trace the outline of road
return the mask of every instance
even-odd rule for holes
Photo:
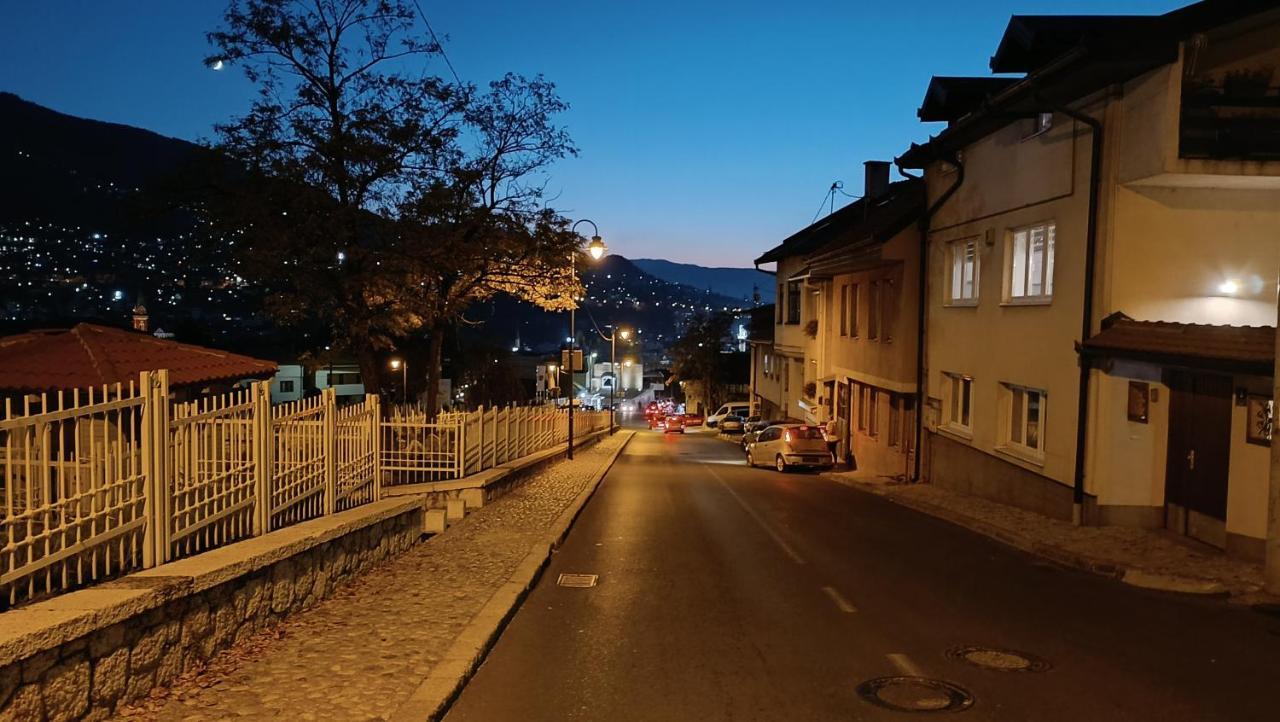
[[[744,467],[738,448],[705,434],[665,435],[639,431],[578,520],[566,542],[447,716],[449,722],[596,720],[905,720],[970,698],[958,718],[970,720],[1231,720],[1280,720],[1280,619],[1218,600],[1147,591],[1055,566],[939,520],[812,474],[786,474]],[[964,646],[1021,651],[1025,658],[1049,665],[1045,671],[997,671],[963,662],[953,651]],[[861,684],[880,677],[920,677],[952,683],[961,691],[951,695],[910,682],[891,684],[869,697],[925,713],[886,709],[858,693]],[[575,589],[556,584],[561,573],[597,574],[596,587]],[[978,661],[1024,665],[1020,659],[977,654]]]

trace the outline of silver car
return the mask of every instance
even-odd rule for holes
[[[835,464],[820,427],[801,424],[784,424],[771,426],[760,433],[757,439],[747,447],[746,460],[749,466],[772,466],[781,473],[795,468],[831,469]]]

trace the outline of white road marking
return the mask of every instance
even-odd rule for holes
[[[905,654],[899,653],[891,653],[886,656],[892,665],[905,675],[909,676],[922,677],[926,676]]]
[[[804,559],[760,517],[758,513],[753,509],[710,467],[703,464],[707,470],[731,495],[781,549],[797,564],[805,564]]]
[[[841,612],[848,613],[853,613],[857,612],[857,608],[852,604],[836,589],[830,586],[823,586],[823,590]]]

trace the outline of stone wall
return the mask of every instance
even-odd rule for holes
[[[193,576],[134,575],[97,587],[97,595],[114,593],[123,598],[144,589],[156,592],[120,620],[85,634],[40,649],[39,641],[21,640],[29,653],[0,667],[0,719],[27,722],[106,719],[121,704],[145,696],[153,687],[166,684],[236,642],[331,595],[337,586],[366,568],[402,552],[420,540],[422,522],[421,509],[404,509],[367,524],[347,522],[341,533],[309,545],[303,540],[304,549],[257,567],[243,565],[226,580],[203,589]],[[3,613],[58,614],[57,599],[44,608],[39,605]],[[260,546],[273,535],[253,540]],[[295,537],[286,542],[294,548],[300,543]]]

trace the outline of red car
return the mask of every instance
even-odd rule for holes
[[[671,415],[665,417],[662,423],[664,433],[669,433],[673,432],[684,433],[685,429],[685,417],[682,415]]]

